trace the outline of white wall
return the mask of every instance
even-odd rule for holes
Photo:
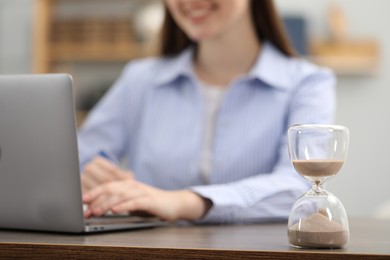
[[[32,12],[32,4],[33,0],[0,0],[0,73],[28,73],[31,69],[31,34]]]
[[[390,8],[390,0],[339,0],[335,1],[342,6],[346,15],[351,35],[358,37],[372,37],[379,40],[381,47],[381,69],[377,76],[345,77],[339,77],[337,89],[338,100],[337,123],[348,126],[351,133],[351,141],[348,159],[341,173],[329,182],[327,188],[340,198],[350,216],[371,216],[374,210],[385,201],[390,199],[390,170],[388,166],[390,161],[390,153],[387,149],[390,145],[390,120],[387,114],[390,113],[390,35],[388,27],[390,20],[388,12]],[[32,0],[0,0],[0,73],[24,73],[31,71],[31,16]],[[332,0],[276,0],[283,13],[296,13],[305,15],[309,22],[309,29],[312,36],[321,36],[326,33],[325,21],[326,9]]]
[[[338,3],[343,9],[347,20],[350,36],[357,38],[374,38],[379,41],[381,48],[381,66],[378,75],[354,77],[339,76],[337,90],[338,105],[337,114],[337,123],[349,127],[351,135],[350,149],[346,164],[338,176],[329,181],[327,188],[340,198],[350,216],[372,216],[375,210],[387,200],[390,200],[390,170],[389,166],[390,160],[390,151],[386,149],[390,146],[390,35],[388,27],[390,20],[389,14],[390,6],[390,1],[384,0],[367,1],[363,0],[340,0],[336,1],[324,0],[309,1],[305,0],[277,0],[277,4],[283,13],[299,13],[310,19],[309,30],[314,36],[323,36],[327,31],[325,25],[326,10],[330,3]]]

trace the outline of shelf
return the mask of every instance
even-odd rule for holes
[[[52,61],[59,62],[86,62],[90,61],[93,62],[128,61],[131,59],[154,55],[154,49],[150,46],[139,44],[115,45],[97,45],[75,44],[57,44],[52,46],[50,54]]]
[[[99,9],[95,10],[87,7],[89,5],[96,8],[94,0],[75,1],[61,0],[35,0],[34,42],[33,59],[33,70],[37,73],[49,73],[55,71],[56,66],[62,62],[72,63],[77,62],[97,62],[101,63],[108,62],[126,62],[132,59],[155,55],[156,53],[155,43],[151,41],[140,41],[137,37],[134,28],[134,22],[131,14],[124,16],[123,6],[127,7],[132,6],[135,8],[137,1],[131,0],[112,1],[112,2],[99,1]],[[67,5],[72,7],[72,12],[77,12],[77,17],[71,13],[65,16],[63,11],[67,9]],[[148,1],[138,1],[138,4],[146,4]],[[89,15],[81,15],[86,11]]]
[[[333,56],[327,55],[329,56],[324,56],[308,57],[311,61],[319,65],[331,68],[337,75],[344,76],[375,76],[378,72],[378,62],[376,58],[370,57],[347,57]]]
[[[377,42],[372,40],[353,40],[341,42],[333,42],[316,40],[312,42],[310,46],[311,50],[311,56],[307,58],[319,65],[328,67],[334,70],[336,74],[348,76],[364,76],[377,75],[380,61],[379,56],[379,48]]]

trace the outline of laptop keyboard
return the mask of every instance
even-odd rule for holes
[[[84,219],[84,221],[86,225],[102,225],[117,224],[138,223],[143,223],[154,222],[159,219],[158,218],[152,217],[145,217],[133,216],[125,215],[127,216],[121,215],[117,216],[113,215],[109,215],[107,216],[99,217],[95,217]]]

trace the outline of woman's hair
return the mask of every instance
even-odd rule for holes
[[[253,24],[254,24],[257,36],[260,42],[269,41],[284,54],[287,56],[295,56],[296,54],[291,44],[286,32],[283,24],[278,14],[274,5],[273,0],[251,0],[251,12]],[[165,5],[165,17],[162,28],[160,43],[160,51],[163,56],[173,56],[178,54],[191,45],[196,45],[196,43],[187,36],[176,23]]]

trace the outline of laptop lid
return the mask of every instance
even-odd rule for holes
[[[34,75],[0,75],[0,228],[80,233],[85,232],[99,232],[112,230],[133,229],[158,226],[166,224],[156,218],[132,216],[113,216],[103,219],[89,219],[87,225],[83,217],[83,212],[79,166],[74,100],[72,90],[72,78],[66,74],[36,74]]]
[[[52,74],[38,75],[12,75],[0,76],[0,228],[8,228],[73,232],[80,232],[84,230],[80,183],[77,141],[71,76],[63,74]]]

